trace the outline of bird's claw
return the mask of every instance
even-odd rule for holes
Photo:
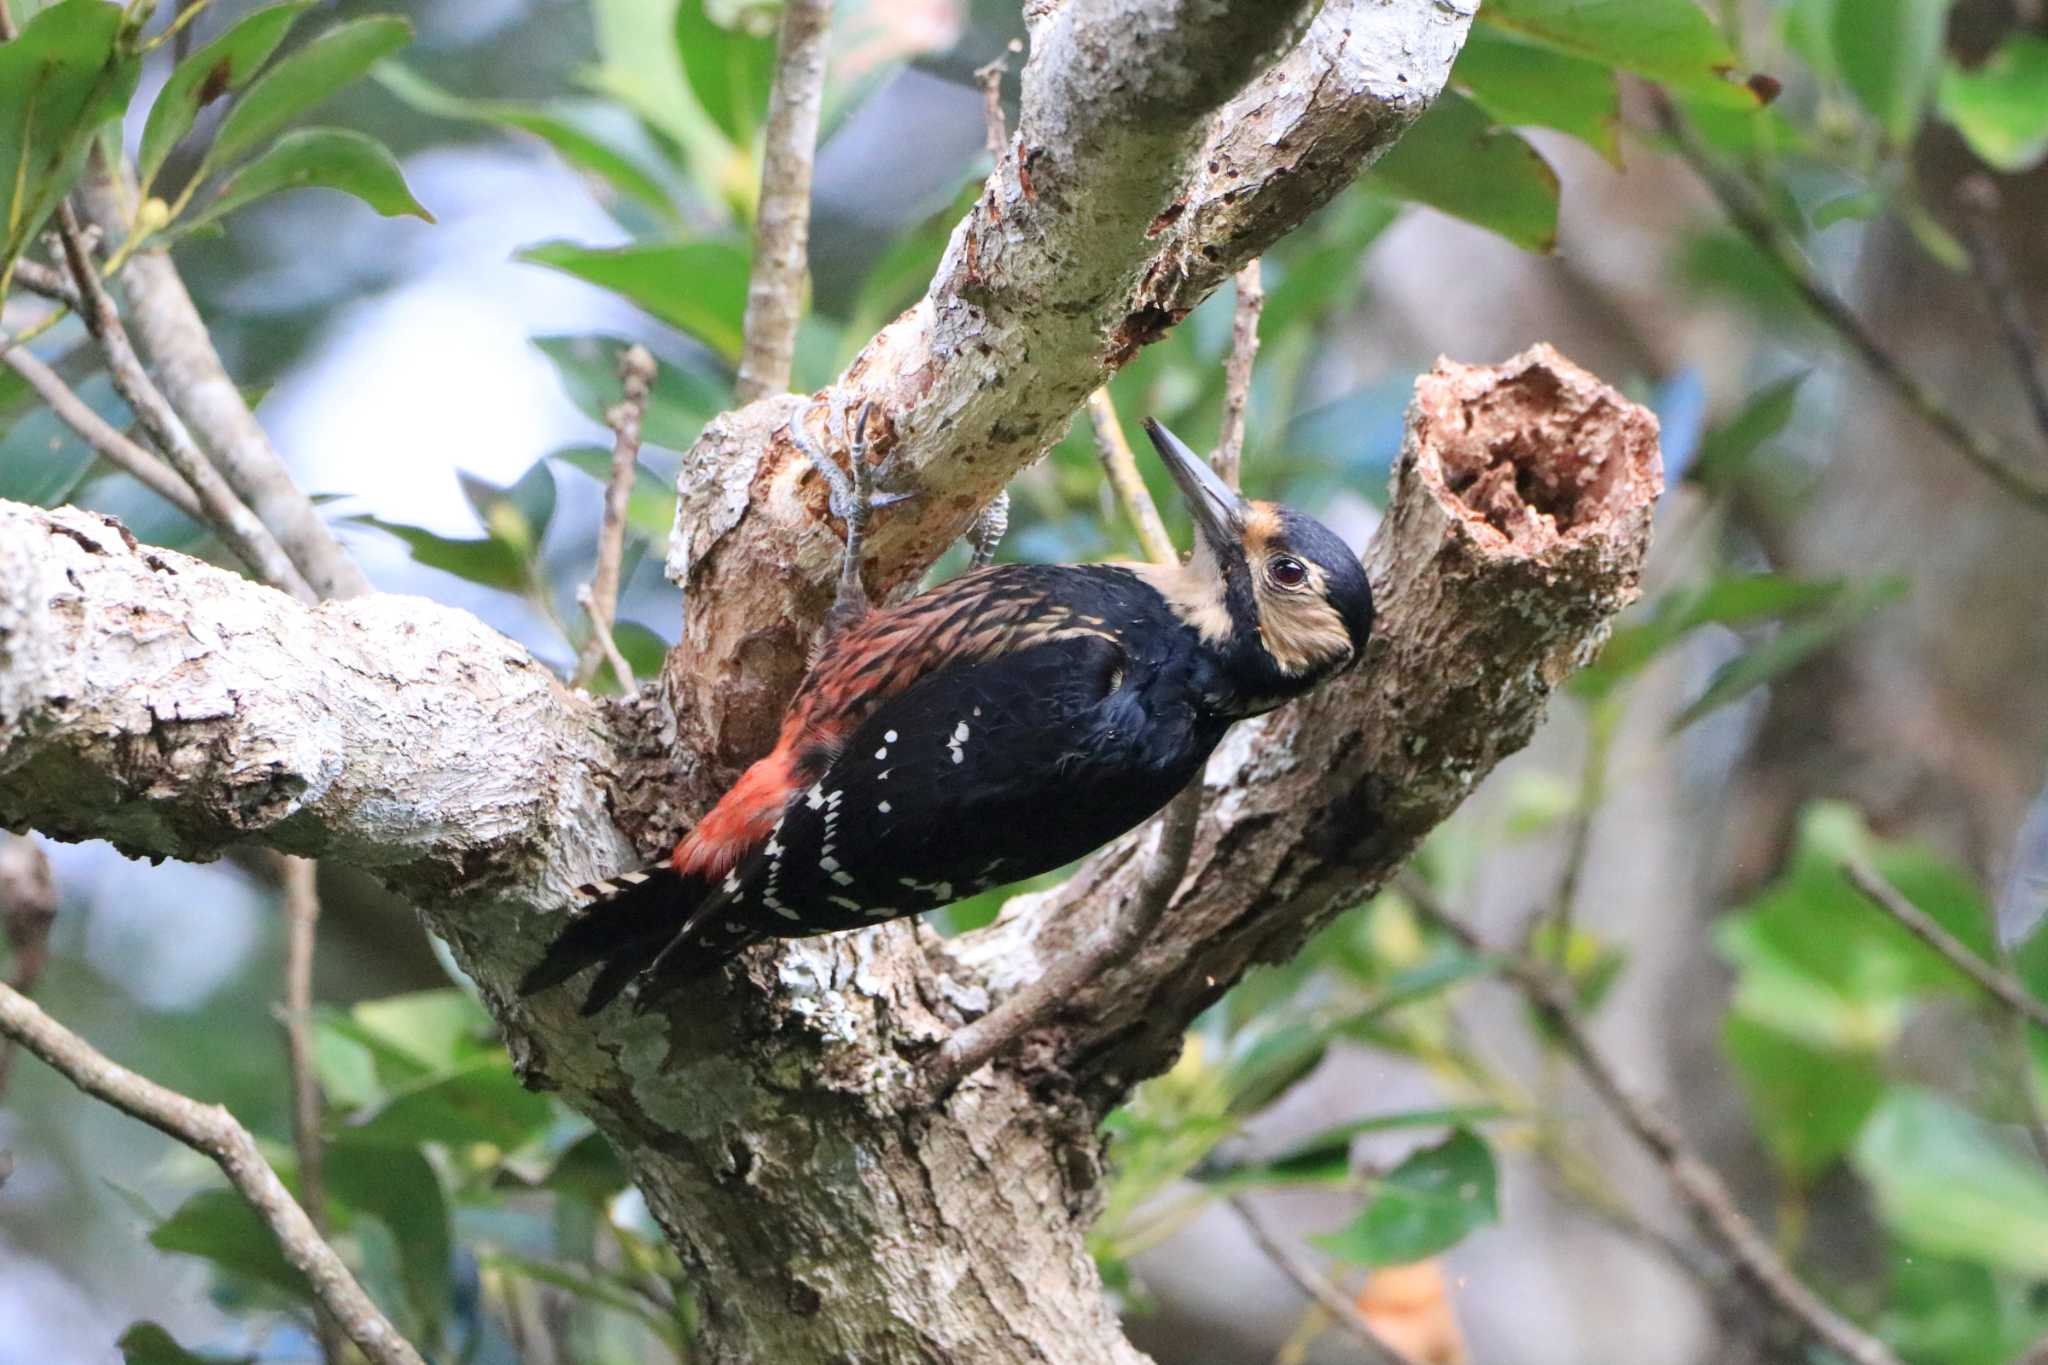
[[[867,433],[874,402],[864,402],[854,419],[852,432],[847,431],[845,407],[835,389],[825,401],[827,438],[847,452],[847,467],[843,470],[810,435],[805,414],[789,422],[791,438],[828,485],[828,509],[847,529],[836,600],[827,620],[828,635],[866,614],[869,604],[860,571],[866,531],[873,511],[914,498],[917,490],[896,490],[882,487],[890,470],[886,464],[879,469],[867,460]]]

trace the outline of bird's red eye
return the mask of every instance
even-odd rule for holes
[[[1278,556],[1269,563],[1269,576],[1277,586],[1287,589],[1299,588],[1307,581],[1308,571],[1301,561],[1289,556]]]

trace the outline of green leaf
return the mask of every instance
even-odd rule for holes
[[[680,451],[693,445],[707,422],[730,404],[730,383],[712,381],[688,365],[664,361],[659,365],[642,420],[642,435],[647,443]],[[552,362],[569,400],[593,420],[602,422],[609,407],[619,399],[618,355],[628,342],[605,336],[551,336],[535,338],[532,343]]]
[[[641,244],[597,250],[565,242],[547,242],[520,252],[518,259],[556,269],[621,295],[657,318],[698,338],[729,363],[736,363],[741,348],[749,271],[749,257],[743,249],[723,241],[701,241],[684,243]]]
[[[1815,618],[1787,625],[1774,638],[1720,667],[1699,695],[1680,712],[1670,726],[1672,734],[1682,730],[1701,718],[1799,666],[1835,642],[1877,610],[1904,597],[1908,586],[1903,578],[1891,577],[1863,585],[1844,596],[1831,610]]]
[[[1613,165],[1620,166],[1620,117],[1618,85],[1613,71],[1603,64],[1520,41],[1498,30],[1479,25],[1471,31],[1453,70],[1451,81],[1495,120],[1503,125],[1549,127],[1580,138]]]
[[[1885,1341],[1908,1360],[1935,1365],[2013,1365],[2024,1360],[2030,1345],[2048,1335],[2048,1302],[2040,1301],[2029,1285],[2010,1276],[1995,1274],[1982,1265],[1943,1259],[1894,1247],[1890,1258],[1891,1280],[1887,1307],[1874,1326]]]
[[[182,231],[202,227],[257,199],[283,191],[311,187],[330,188],[349,193],[386,217],[410,214],[431,223],[435,219],[413,196],[395,159],[381,143],[363,134],[338,128],[313,128],[288,132],[262,154],[223,180],[204,210],[180,226]]]
[[[412,37],[411,25],[401,17],[373,16],[335,26],[278,62],[241,96],[225,118],[206,159],[211,167],[225,166],[250,151],[294,119],[361,77],[380,59],[400,50]]]
[[[1411,1264],[1442,1252],[1478,1228],[1498,1221],[1497,1174],[1490,1148],[1472,1132],[1461,1128],[1444,1142],[1413,1154],[1378,1183],[1378,1193],[1353,1221],[1339,1232],[1310,1239],[1331,1255],[1346,1262],[1371,1266]]]
[[[463,98],[443,90],[396,62],[386,61],[376,66],[372,77],[403,102],[422,113],[514,129],[542,140],[567,163],[671,221],[677,217],[672,194],[653,175],[602,138],[578,126],[568,112],[553,107]]]
[[[1940,992],[1976,1003],[1980,998],[1952,965],[1873,905],[1841,874],[1844,863],[1863,860],[1975,952],[1990,952],[1989,915],[1980,889],[1960,870],[1918,846],[1875,841],[1856,810],[1836,803],[1817,803],[1804,813],[1794,853],[1786,870],[1739,913],[1723,919],[1716,933],[1717,947],[1739,970],[1735,1008],[1748,1018],[1821,1050],[1855,1054],[1878,1052],[1896,1038],[1906,1007],[1918,998]]]
[[[242,89],[273,54],[300,13],[311,6],[312,0],[288,0],[250,12],[221,35],[181,60],[153,103],[142,135],[138,158],[138,177],[145,193],[174,147],[191,129],[200,110],[222,96]]]
[[[1362,1134],[1415,1127],[1468,1126],[1507,1116],[1507,1110],[1491,1104],[1458,1106],[1376,1115],[1332,1127],[1291,1146],[1279,1156],[1255,1164],[1197,1168],[1191,1175],[1205,1185],[1222,1190],[1289,1184],[1344,1184],[1353,1182],[1350,1155],[1354,1140]]]
[[[627,524],[635,533],[652,538],[665,538],[672,530],[676,497],[675,487],[642,464],[636,464],[634,482],[628,498]],[[557,451],[550,457],[588,476],[602,486],[608,485],[611,475],[612,452],[597,446],[583,446]]]
[[[236,1191],[211,1188],[193,1195],[151,1233],[149,1240],[158,1250],[195,1256],[211,1262],[223,1272],[277,1289],[295,1301],[311,1301],[311,1289],[304,1276],[284,1258],[271,1231]]]
[[[134,89],[140,67],[120,8],[97,0],[66,0],[31,16],[13,41],[0,45],[0,201],[7,211],[0,218],[0,276],[4,276],[76,179],[94,133],[121,115]]]
[[[1883,1095],[1886,1083],[1875,1052],[1819,1048],[1737,1011],[1727,1017],[1723,1042],[1748,1098],[1755,1126],[1782,1170],[1799,1186],[1810,1186],[1847,1152]]]
[[[0,498],[41,506],[55,506],[67,502],[94,467],[98,455],[47,406],[38,405],[0,428]],[[126,409],[103,377],[94,376],[76,390],[82,401],[120,428],[130,420]],[[12,369],[4,369],[0,375],[13,375]]]
[[[762,33],[746,32],[717,23],[709,14],[706,0],[681,0],[676,9],[675,42],[692,96],[728,140],[741,148],[749,145],[762,120],[774,74],[776,45],[772,30]]]
[[[349,517],[350,522],[385,532],[404,542],[415,562],[482,585],[513,592],[523,591],[528,581],[527,561],[514,547],[495,537],[468,539],[446,537],[420,527],[397,523],[369,515]]]
[[[1510,131],[1499,128],[1477,104],[1447,91],[1367,174],[1363,182],[1378,192],[1429,206],[1499,234],[1524,249],[1546,253],[1555,248],[1559,186],[1554,170],[1528,142]]]
[[[417,1335],[429,1341],[439,1338],[440,1324],[452,1298],[450,1213],[440,1181],[432,1165],[418,1149],[362,1140],[362,1134],[354,1134],[328,1146],[323,1168],[328,1196],[346,1209],[375,1218],[387,1227],[397,1248],[407,1302],[420,1328]]]
[[[1892,144],[1903,147],[1910,140],[1937,82],[1949,0],[1857,0],[1836,5],[1830,32],[1832,51],[1842,80],[1876,120]]]
[[[1489,0],[1479,8],[1478,21],[1570,55],[1639,74],[1683,91],[1753,107],[1762,102],[1754,91],[1733,79],[1737,57],[1704,11],[1690,0]]]
[[[501,486],[464,471],[458,471],[458,483],[484,527],[495,537],[518,551],[523,558],[530,559],[541,544],[551,523],[556,503],[556,487],[547,459],[538,460],[510,486]]]
[[[1708,624],[1738,626],[1759,621],[1812,614],[1840,602],[1852,589],[1844,580],[1804,580],[1767,574],[1727,576],[1673,591],[1658,599],[1645,620],[1632,617],[1614,631],[1602,653],[1570,683],[1575,694],[1596,701],[1610,694],[1617,685],[1635,675],[1695,629]]]
[[[636,676],[643,680],[657,676],[663,667],[670,644],[657,632],[638,622],[628,620],[615,623],[613,632],[614,641]]]
[[[470,1064],[499,1050],[490,1040],[496,1031],[488,1015],[473,997],[460,989],[450,987],[402,994],[360,1002],[350,1008],[349,1017],[366,1043],[394,1049],[418,1067],[418,1074],[443,1071]]]
[[[123,1334],[117,1344],[122,1353],[124,1365],[251,1365],[255,1357],[239,1356],[232,1358],[200,1354],[185,1349],[163,1328],[156,1323],[144,1321],[133,1324]]]
[[[550,1119],[546,1098],[525,1089],[513,1072],[508,1059],[501,1054],[394,1091],[384,1103],[342,1131],[339,1140],[356,1144],[377,1143],[411,1147],[428,1141],[454,1145],[488,1143],[507,1151],[532,1140]]]
[[[1915,1089],[1894,1090],[1869,1121],[1854,1153],[1857,1170],[1875,1193],[1881,1218],[1896,1237],[1920,1252],[1974,1262],[2037,1279],[2048,1278],[2048,1174],[2007,1146],[1980,1120],[1940,1098]]]
[[[1762,444],[1779,434],[1788,425],[1796,409],[1798,395],[1810,372],[1803,371],[1784,377],[1758,391],[1733,418],[1704,435],[1693,464],[1690,477],[1708,487],[1725,488],[1741,474]]]
[[[1959,131],[1974,153],[2001,173],[2016,174],[2032,170],[2048,153],[2048,37],[2020,30],[2008,38],[1986,61],[1972,71],[1950,66],[1942,75],[1937,104],[1942,117]]]
[[[629,1284],[616,1277],[571,1264],[538,1260],[504,1251],[490,1251],[483,1259],[493,1269],[504,1271],[565,1291],[576,1299],[599,1305],[634,1318],[682,1357],[688,1347],[681,1323],[658,1312]]]

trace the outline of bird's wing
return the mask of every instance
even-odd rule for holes
[[[759,873],[735,896],[731,910],[773,934],[791,936],[849,928],[940,906],[987,888],[1059,867],[1142,820],[1172,795],[1185,776],[1150,766],[1138,738],[1148,732],[1141,700],[1125,693],[1126,650],[1111,634],[1072,634],[985,658],[940,664],[871,711],[819,777],[792,800],[766,845]]]

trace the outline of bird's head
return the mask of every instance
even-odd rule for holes
[[[1177,611],[1213,644],[1238,647],[1254,660],[1274,704],[1356,663],[1363,653],[1374,616],[1372,592],[1360,560],[1339,537],[1316,519],[1279,504],[1244,499],[1218,476],[1203,459],[1158,422],[1147,419],[1146,431],[1191,510],[1196,530],[1195,550],[1167,592]]]

